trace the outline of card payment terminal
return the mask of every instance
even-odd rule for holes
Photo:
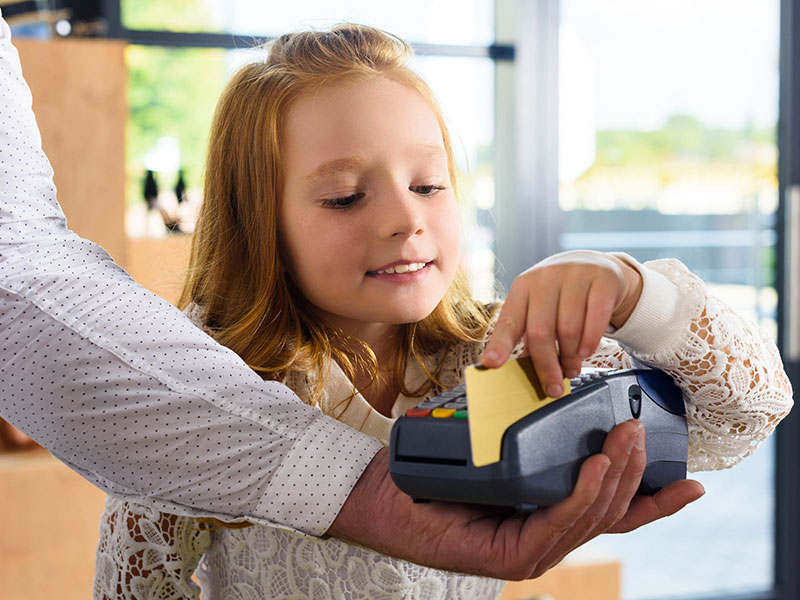
[[[574,487],[581,464],[590,455],[600,452],[606,435],[614,426],[632,418],[638,418],[645,426],[647,462],[639,493],[651,494],[670,482],[685,478],[688,449],[688,436],[682,392],[664,372],[648,369],[591,370],[570,381],[570,393],[545,405],[515,422],[503,432],[499,461],[476,467],[472,460],[469,425],[469,405],[465,385],[458,386],[409,410],[395,422],[391,433],[389,471],[397,486],[418,501],[441,500],[514,507],[519,511],[553,504],[568,496]]]

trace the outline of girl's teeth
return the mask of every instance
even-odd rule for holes
[[[413,263],[409,264],[403,264],[397,265],[381,271],[377,271],[378,274],[391,274],[411,272],[417,271],[425,267],[427,265],[424,263]]]

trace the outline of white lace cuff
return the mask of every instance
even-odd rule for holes
[[[612,253],[637,270],[642,275],[643,287],[639,301],[625,324],[621,328],[606,332],[606,337],[616,340],[635,355],[644,355],[655,354],[672,345],[674,339],[684,334],[686,324],[690,318],[692,305],[684,300],[676,285],[664,275],[643,265],[627,254],[621,253]]]

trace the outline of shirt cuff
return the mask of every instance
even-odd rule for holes
[[[664,275],[640,263],[626,253],[612,253],[635,269],[642,275],[643,284],[641,296],[629,318],[621,328],[606,332],[605,336],[615,340],[637,355],[650,355],[661,351],[671,343],[673,337],[681,334],[684,330],[683,323],[687,320],[688,308],[682,300],[682,295],[676,285]]]
[[[374,456],[383,447],[380,442],[321,413],[304,431],[296,441],[272,479],[258,506],[258,513],[278,526],[321,537],[329,528],[360,477]]]

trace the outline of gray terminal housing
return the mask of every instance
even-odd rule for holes
[[[682,392],[666,373],[652,369],[594,370],[571,380],[571,393],[524,417],[508,428],[503,436],[500,462],[476,468],[472,462],[468,419],[400,416],[391,431],[389,471],[396,485],[417,501],[440,500],[514,507],[520,511],[551,505],[567,497],[574,487],[581,464],[587,457],[600,452],[607,433],[616,425],[633,418],[639,419],[645,427],[647,464],[638,493],[652,494],[668,483],[685,478],[688,452],[688,433]],[[457,388],[446,393],[450,403]]]

